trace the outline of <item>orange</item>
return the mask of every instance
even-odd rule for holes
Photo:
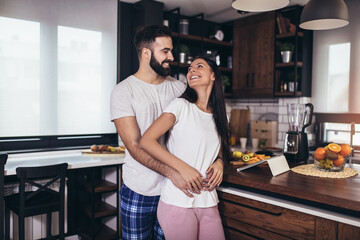
[[[338,167],[342,165],[343,164],[345,160],[343,156],[341,155],[339,155],[337,160],[333,161],[333,164]]]
[[[324,148],[320,147],[316,149],[314,153],[314,157],[318,160],[320,160],[325,159],[326,155],[326,150]]]
[[[347,144],[340,144],[341,150],[339,153],[343,156],[345,156],[345,157],[349,155],[350,155],[351,151],[352,151],[350,146]]]
[[[328,149],[333,152],[338,153],[340,152],[341,148],[338,144],[334,143],[330,143],[329,145],[328,143]]]

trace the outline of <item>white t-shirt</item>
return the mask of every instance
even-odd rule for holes
[[[167,145],[168,151],[199,171],[205,179],[206,171],[216,158],[220,149],[220,138],[217,132],[214,120],[212,114],[201,111],[195,104],[191,103],[184,99],[179,98],[172,101],[164,111],[165,112],[174,114],[176,118],[175,124],[170,130],[169,139]],[[211,207],[217,205],[218,201],[216,190],[210,191],[203,191],[199,194],[194,194],[194,198],[188,197],[172,183],[169,179],[165,179],[162,190],[160,199],[165,203],[186,208],[196,208]]]
[[[174,99],[182,94],[186,87],[183,83],[171,77],[167,77],[163,83],[155,85],[144,82],[132,75],[127,78],[115,86],[111,95],[111,107],[110,112],[112,121],[119,118],[130,116],[135,116],[139,128],[142,135],[153,122],[160,116],[167,105]],[[123,183],[132,190],[140,194],[147,196],[153,196],[160,195],[161,191],[161,184],[158,184],[163,180],[163,176],[162,176],[141,164],[132,157],[126,149],[123,170]],[[164,146],[164,139],[160,139],[159,142]]]

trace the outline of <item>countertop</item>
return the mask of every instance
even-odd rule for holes
[[[232,166],[225,169],[224,174],[224,179],[221,188],[230,188],[242,190],[273,197],[310,206],[354,216],[360,219],[360,175],[344,179],[338,179],[320,178],[302,175],[289,171],[274,177],[273,177],[267,164],[263,164],[245,170],[241,172],[236,172],[237,167]],[[345,166],[354,168],[360,171],[360,165],[355,164]]]
[[[5,176],[14,175],[16,174],[16,167],[37,166],[42,166],[47,165],[64,163],[68,163],[68,169],[72,169],[103,166],[123,164],[125,155],[117,155],[105,154],[101,156],[97,155],[95,156],[82,154],[82,150],[72,150],[68,151],[64,151],[42,152],[37,153],[15,154],[10,154],[7,161],[5,165]]]

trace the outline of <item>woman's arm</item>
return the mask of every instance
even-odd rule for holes
[[[195,169],[187,164],[186,163],[169,152],[159,144],[157,140],[169,130],[174,124],[176,119],[174,115],[170,113],[163,113],[147,130],[143,135],[140,141],[141,147],[145,149],[150,155],[164,163],[170,167],[178,171],[186,182],[188,189],[195,193],[199,193],[202,188],[202,177],[200,173]]]

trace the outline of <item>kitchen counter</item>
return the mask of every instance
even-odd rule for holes
[[[5,166],[5,176],[14,175],[16,174],[16,167],[37,166],[42,166],[47,165],[64,163],[68,163],[68,169],[74,169],[83,168],[104,166],[111,165],[116,165],[123,164],[125,155],[118,155],[104,154],[102,157],[97,154],[95,156],[89,155],[83,155],[81,150],[72,150],[68,151],[41,152],[37,153],[15,154],[10,154],[8,158],[7,162]]]
[[[302,206],[310,206],[317,209],[341,214],[352,217],[358,224],[351,223],[351,225],[356,225],[360,228],[360,175],[345,179],[337,179],[319,178],[302,175],[289,171],[275,177],[273,177],[267,164],[263,164],[258,166],[247,169],[241,172],[236,172],[237,167],[228,167],[224,172],[224,178],[223,183],[218,190],[223,191],[236,191],[248,193],[258,194],[275,199],[283,200],[287,202],[299,204]],[[356,164],[346,166],[354,168],[360,171],[360,165]]]

